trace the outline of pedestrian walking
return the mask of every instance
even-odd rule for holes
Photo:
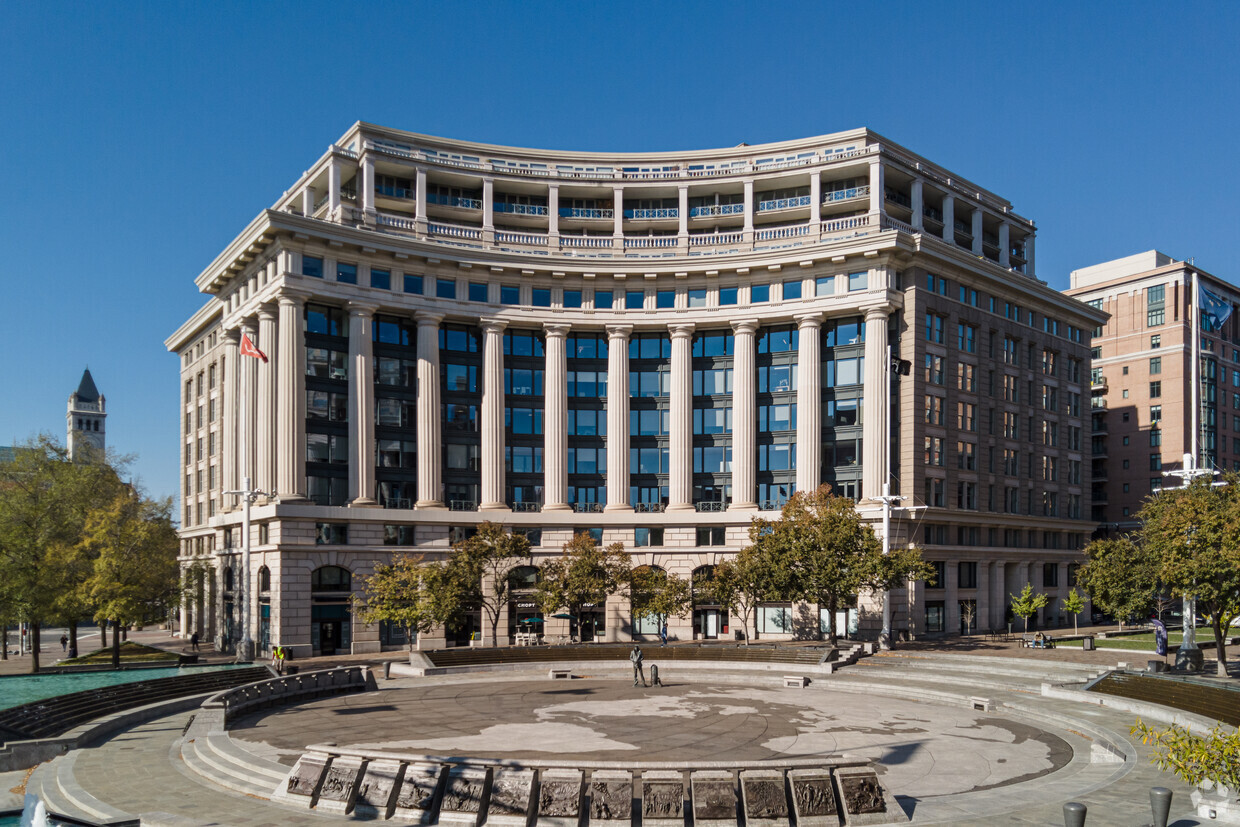
[[[285,672],[285,665],[288,653],[287,647],[279,646],[277,649],[277,671],[279,675],[283,675]]]
[[[190,640],[192,651],[196,652],[199,651],[199,634],[195,631],[191,636]]]
[[[666,622],[661,625],[660,632],[661,645],[665,647],[667,645],[668,633],[668,628]]]
[[[68,637],[63,634],[60,638],[60,642],[62,646],[62,652],[67,653]]]
[[[635,645],[630,654],[630,660],[633,666],[633,686],[638,686],[639,680],[643,687],[647,686],[646,680],[643,667],[644,656],[639,646]]]

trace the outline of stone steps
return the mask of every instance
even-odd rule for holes
[[[270,799],[273,793],[284,781],[288,769],[274,769],[281,766],[249,754],[229,742],[225,733],[212,733],[181,743],[181,755],[187,766],[197,774],[212,783],[238,793],[265,799]]]
[[[37,793],[48,810],[49,814],[103,827],[126,827],[139,824],[138,817],[118,809],[96,798],[81,787],[74,778],[74,770],[77,753],[73,752],[56,759],[38,770]]]
[[[232,766],[241,768],[250,774],[253,780],[267,783],[270,791],[286,780],[290,767],[252,753],[239,745],[223,732],[212,732],[206,737],[209,749]]]
[[[937,656],[926,657],[912,656],[881,656],[864,660],[864,666],[889,671],[901,671],[913,674],[928,672],[958,677],[967,676],[971,679],[1000,676],[1039,685],[1044,682],[1061,683],[1072,683],[1085,682],[1105,671],[1108,667],[1079,664],[1047,663],[1030,663],[1017,659],[1006,659],[985,657],[941,658]]]

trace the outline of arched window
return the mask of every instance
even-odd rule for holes
[[[259,585],[258,587],[260,592],[269,592],[271,588],[271,577],[269,568],[264,566],[259,569]]]
[[[532,566],[518,566],[511,571],[508,576],[510,589],[513,591],[524,591],[531,590],[536,588],[540,577],[540,571],[538,567]]]
[[[665,618],[661,616],[645,614],[639,611],[647,605],[652,595],[652,591],[658,588],[660,581],[666,578],[666,571],[659,566],[645,565],[634,568],[632,574],[632,589],[630,597],[633,614],[633,631],[638,634],[658,634]]]
[[[694,605],[705,604],[711,604],[715,602],[711,589],[715,574],[715,567],[711,565],[704,565],[693,570],[691,578],[693,601]]]
[[[326,566],[313,570],[311,578],[311,592],[338,592],[351,590],[351,575],[349,571],[343,568],[334,566]]]
[[[223,571],[224,589],[226,591],[230,591],[234,590],[234,575],[232,567],[225,567]]]

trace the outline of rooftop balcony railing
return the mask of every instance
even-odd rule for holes
[[[886,200],[911,209],[911,198],[903,193],[892,189],[885,189],[884,195]]]
[[[559,208],[559,217],[568,218],[605,219],[614,219],[614,210],[607,208],[573,208]]]
[[[811,205],[811,200],[809,195],[761,201],[757,205],[757,212],[765,212],[797,208]]]
[[[623,217],[627,219],[640,220],[675,219],[679,216],[679,208],[653,208],[651,209],[627,209],[623,211]]]
[[[743,215],[745,211],[745,206],[742,202],[738,204],[729,204],[707,205],[690,208],[690,218],[736,215]]]
[[[633,504],[635,513],[663,513],[666,509],[666,504],[661,502],[646,502]]]
[[[574,513],[601,513],[604,509],[604,504],[595,502],[589,502],[585,503],[576,503],[572,504]]]
[[[512,504],[511,508],[514,513],[532,513],[541,512],[543,504],[538,502],[516,502]]]
[[[393,198],[400,199],[412,200],[416,198],[416,190],[412,188],[407,188],[383,185],[376,185],[375,190],[376,195],[381,195]]]
[[[482,210],[482,199],[468,198],[456,196],[447,196],[435,193],[427,193],[427,203],[467,209]]]
[[[548,216],[548,207],[544,205],[539,205],[499,202],[494,202],[494,212],[507,214],[537,216]]]
[[[478,510],[479,503],[475,501],[454,499],[449,501],[449,511],[469,512]]]
[[[699,513],[714,512],[723,512],[727,510],[727,503],[720,501],[699,501],[694,503],[695,509]]]
[[[823,193],[822,204],[851,200],[857,198],[868,197],[870,192],[870,187],[867,185],[863,186],[855,187],[845,189],[828,191]]]

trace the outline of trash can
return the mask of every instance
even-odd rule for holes
[[[1095,651],[1095,637],[1091,635],[1083,636],[1082,645],[1082,649],[1085,651]]]

